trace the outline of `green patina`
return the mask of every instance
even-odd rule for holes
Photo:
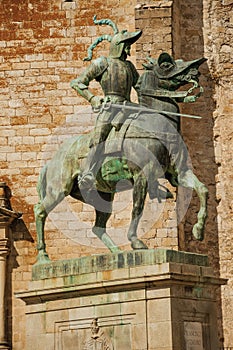
[[[147,249],[146,243],[137,237],[137,228],[142,215],[147,194],[153,199],[160,201],[172,197],[171,192],[159,183],[159,178],[166,178],[173,187],[182,186],[196,190],[200,203],[200,207],[197,217],[197,221],[193,228],[193,234],[196,239],[203,240],[205,222],[207,215],[207,201],[208,191],[205,185],[199,181],[191,169],[187,149],[179,132],[180,116],[186,117],[179,112],[179,102],[196,102],[203,90],[199,84],[199,66],[207,60],[202,57],[191,61],[175,60],[166,52],[161,53],[157,59],[149,58],[144,66],[145,70],[141,76],[132,62],[127,59],[130,54],[130,46],[140,38],[142,31],[133,32],[119,31],[116,24],[107,19],[99,20],[94,17],[94,23],[100,25],[106,24],[112,27],[114,35],[105,35],[97,39],[90,47],[87,60],[92,60],[92,50],[103,40],[107,39],[110,43],[109,56],[94,59],[80,76],[72,80],[71,87],[87,100],[98,114],[94,130],[90,133],[67,140],[54,156],[41,171],[38,184],[39,202],[34,206],[38,244],[38,264],[49,263],[44,237],[44,228],[47,214],[68,195],[95,207],[96,219],[92,232],[114,253],[121,251],[105,230],[111,211],[115,192],[133,188],[133,208],[127,236],[134,250]],[[100,83],[104,96],[95,96],[88,86],[93,79]],[[136,90],[139,103],[135,104],[130,101],[132,87]],[[177,91],[181,86],[189,85],[188,91]],[[132,257],[128,256],[127,265],[132,263]],[[118,258],[118,265],[126,263]],[[68,264],[64,269],[71,270]],[[54,266],[55,270],[62,267]]]
[[[127,159],[125,157],[119,158],[113,158],[107,157],[104,162],[101,168],[101,175],[103,180],[106,181],[114,182],[116,183],[121,180],[128,180],[132,179],[132,175],[129,170],[127,163]]]
[[[65,260],[61,260],[43,264],[37,264],[33,266],[32,273],[33,280],[48,279],[58,277],[62,277],[65,285],[71,285],[75,283],[78,277],[80,283],[80,278],[82,279],[82,283],[85,284],[86,279],[85,275],[91,273],[95,274],[101,271],[109,271],[117,269],[128,269],[139,266],[160,264],[169,262],[181,264],[186,264],[200,266],[208,266],[208,257],[205,255],[191,253],[172,250],[159,248],[160,249],[153,249],[133,251],[123,251],[119,253],[88,256],[75,259]]]

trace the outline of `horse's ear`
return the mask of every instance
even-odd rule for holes
[[[152,70],[153,69],[153,65],[147,64],[148,63],[143,63],[142,66],[147,70]]]

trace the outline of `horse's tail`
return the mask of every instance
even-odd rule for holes
[[[47,163],[42,169],[39,175],[39,177],[37,185],[37,191],[39,196],[40,202],[46,195],[46,186],[47,182],[46,178],[47,170]]]

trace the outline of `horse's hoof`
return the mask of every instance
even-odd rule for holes
[[[201,229],[200,226],[197,224],[199,223],[196,223],[193,228],[192,231],[193,235],[197,240],[202,241],[204,238],[204,234],[203,230],[204,232],[203,226]]]
[[[131,244],[132,249],[136,250],[137,249],[148,249],[148,248],[141,240],[137,239],[136,239],[132,241]]]
[[[44,251],[40,250],[42,251],[39,251],[37,256],[37,260],[36,264],[43,264],[50,263],[51,261],[48,256],[48,254]]]

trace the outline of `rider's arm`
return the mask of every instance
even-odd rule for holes
[[[97,79],[101,76],[107,67],[107,59],[104,57],[100,57],[92,62],[86,69],[78,78],[71,81],[71,87],[75,90],[83,97],[89,102],[90,102],[93,107],[97,107],[101,104],[102,98],[98,96],[95,96],[89,89],[89,85],[92,80]]]

